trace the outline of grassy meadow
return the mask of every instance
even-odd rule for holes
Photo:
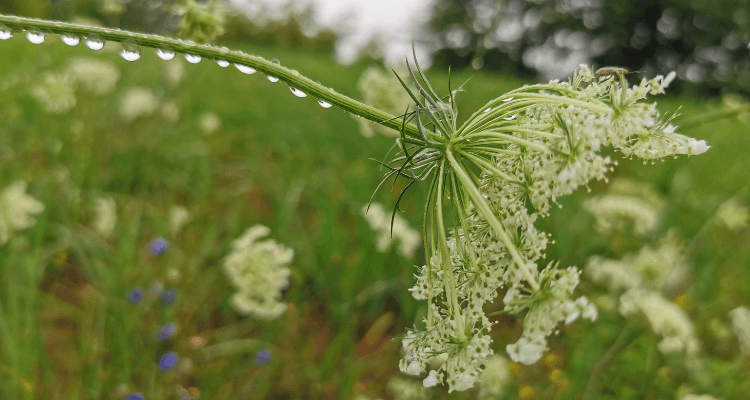
[[[96,53],[82,45],[70,48],[51,36],[43,45],[31,45],[19,34],[0,44],[0,191],[20,179],[28,182],[27,192],[46,205],[33,227],[16,233],[0,250],[0,399],[117,399],[123,392],[138,391],[150,400],[180,398],[180,386],[199,399],[353,399],[358,395],[391,399],[386,382],[397,374],[401,345],[397,337],[425,315],[424,303],[413,299],[407,289],[413,285],[413,266],[424,262],[424,254],[406,260],[394,249],[383,254],[376,249],[376,236],[360,213],[384,173],[371,158],[382,159],[392,145],[392,138],[361,136],[355,119],[340,110],[321,108],[314,99],[294,97],[284,83],[272,83],[260,74],[248,76],[207,59],[193,66],[179,57],[165,63],[148,48],[136,63],[123,60],[115,43]],[[601,376],[599,399],[671,399],[681,385],[724,399],[740,399],[750,391],[750,358],[742,356],[727,313],[750,302],[750,228],[728,229],[713,222],[719,206],[732,197],[750,207],[750,123],[733,118],[704,124],[681,131],[713,146],[706,154],[644,165],[640,161],[621,159],[612,177],[628,177],[649,184],[666,201],[659,231],[643,240],[624,236],[614,244],[594,232],[594,218],[581,207],[584,200],[605,191],[609,183],[599,182],[558,201],[562,207],[540,222],[555,238],[549,256],[564,265],[583,265],[592,254],[617,257],[637,249],[673,228],[689,243],[690,278],[673,296],[690,316],[702,345],[705,374],[688,374],[680,363],[655,352],[656,335],[644,334],[633,341]],[[534,366],[514,365],[506,399],[579,399],[593,369],[626,324],[619,314],[602,310],[597,323],[579,322],[564,327],[551,343],[553,356]],[[272,239],[295,249],[290,285],[282,299],[290,305],[283,316],[270,322],[238,315],[229,302],[234,291],[221,267],[233,241],[255,223],[269,226]],[[76,104],[68,113],[50,114],[32,92],[48,73],[62,71],[79,56],[110,61],[121,73],[114,90],[100,96],[75,91]],[[361,98],[355,84],[367,65],[340,66],[327,58],[280,49],[238,44],[233,47],[272,59],[353,98]],[[453,83],[470,79],[458,99],[464,117],[506,91],[531,82],[466,70],[452,75]],[[720,98],[657,97],[662,112],[680,110],[676,124],[720,108]],[[153,91],[160,105],[151,114],[128,120],[119,113],[123,94],[135,86]],[[117,224],[111,236],[103,237],[92,228],[97,197],[111,195],[117,205]],[[416,184],[401,203],[404,218],[419,231],[427,185]],[[522,321],[500,315],[493,333],[496,354],[520,335]],[[167,350],[191,361],[165,374],[158,370],[155,362]],[[169,210],[174,205],[184,206],[192,217],[177,234],[170,231]],[[374,200],[392,208],[404,184],[384,185]],[[160,283],[179,292],[174,303],[164,306],[148,291]],[[160,343],[153,338],[159,325],[174,321],[179,328],[173,339]],[[210,135],[200,128],[203,114],[214,113],[221,119],[221,127]],[[431,391],[433,398],[478,398],[476,389],[448,395],[443,387]],[[158,237],[167,238],[170,247],[158,257],[149,253],[149,242]],[[430,71],[431,83],[447,93],[447,72]],[[578,289],[591,297],[607,291],[584,279]],[[183,63],[185,77],[177,83],[165,66],[170,63]],[[144,300],[134,306],[125,299],[135,286],[146,290]],[[265,348],[271,353],[268,363],[257,362],[256,353]]]

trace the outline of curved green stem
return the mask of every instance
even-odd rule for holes
[[[97,36],[103,40],[115,42],[131,42],[144,47],[159,49],[167,49],[176,53],[196,55],[208,59],[221,60],[251,67],[258,71],[274,77],[305,93],[351,113],[398,131],[402,130],[402,123],[400,119],[388,113],[350,98],[320,84],[292,70],[258,56],[250,55],[240,51],[182,40],[169,38],[158,35],[138,33],[115,29],[20,17],[0,14],[0,24],[15,30],[32,30],[63,35]],[[417,127],[412,124],[405,124],[404,133],[409,136],[420,137]]]

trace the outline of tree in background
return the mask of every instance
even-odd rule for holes
[[[750,91],[750,52],[745,48],[750,39],[750,7],[748,0],[736,0],[717,2],[700,2],[684,0],[447,0],[436,0],[428,27],[438,39],[440,49],[435,53],[434,62],[439,66],[486,68],[493,71],[536,72],[546,79],[566,77],[581,63],[604,65],[620,65],[632,70],[642,70],[647,76],[675,69],[681,80],[701,84],[707,89],[716,91],[721,88]]]

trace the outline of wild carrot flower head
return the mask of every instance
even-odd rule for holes
[[[243,235],[232,243],[233,251],[224,259],[224,270],[237,291],[232,297],[232,304],[237,311],[244,314],[251,314],[262,319],[274,319],[281,315],[286,309],[286,304],[280,301],[282,290],[287,287],[290,271],[287,266],[293,259],[294,251],[270,239],[258,240],[270,234],[270,229],[261,225],[255,225],[245,231]]]
[[[644,102],[647,96],[662,93],[674,75],[660,76],[629,88],[624,76],[596,77],[590,69],[583,65],[570,81],[525,86],[492,100],[459,125],[456,92],[450,89],[444,98],[437,94],[416,65],[416,72],[408,69],[418,94],[403,85],[416,104],[415,110],[402,116],[403,123],[414,122],[417,134],[404,128],[397,142],[400,152],[386,167],[388,177],[401,177],[410,181],[406,188],[419,181],[429,181],[424,234],[427,264],[417,270],[417,283],[411,290],[415,298],[428,301],[424,329],[409,330],[403,341],[405,356],[400,363],[401,370],[415,375],[425,372],[430,362],[441,364],[425,380],[425,386],[447,381],[450,391],[471,388],[492,351],[488,334],[492,326],[482,307],[493,300],[499,288],[505,288],[504,312],[525,313],[523,337],[506,348],[511,360],[528,364],[538,361],[547,349],[547,338],[560,323],[571,323],[579,317],[595,319],[598,311],[586,298],[573,296],[581,274],[576,267],[559,268],[552,262],[540,272],[536,263],[545,256],[549,236],[535,227],[536,220],[549,214],[550,203],[595,179],[606,179],[606,174],[617,163],[600,152],[606,145],[628,156],[647,160],[680,154],[700,154],[709,148],[705,143],[677,134],[671,119],[660,116],[654,104]]]
[[[593,281],[605,285],[611,290],[623,290],[639,288],[667,291],[674,288],[683,282],[688,275],[687,258],[685,254],[685,247],[675,231],[671,231],[658,242],[656,246],[646,245],[638,253],[625,255],[621,260],[607,259],[597,256],[592,257],[588,260],[585,271]]]
[[[627,316],[644,315],[654,332],[662,336],[662,341],[657,344],[658,348],[663,354],[676,353],[683,353],[689,356],[695,356],[701,347],[695,335],[692,323],[685,312],[674,303],[669,301],[657,292],[644,289],[631,289],[623,294],[620,299],[620,311],[622,315]]]
[[[609,187],[606,194],[586,200],[583,205],[586,210],[593,215],[596,220],[596,230],[601,233],[607,234],[632,228],[634,234],[641,236],[651,233],[657,228],[659,221],[659,215],[664,203],[660,196],[648,186],[635,181],[622,178],[618,178]]]
[[[4,245],[12,236],[14,232],[32,227],[37,221],[31,216],[41,213],[44,209],[44,204],[25,193],[27,185],[26,182],[19,181],[7,187],[4,191],[0,193],[0,245]]]
[[[368,207],[366,206],[362,208],[362,213],[367,220],[370,226],[377,234],[376,246],[379,252],[386,252],[390,247],[395,238],[398,243],[398,251],[404,258],[413,258],[417,250],[421,243],[421,237],[420,233],[409,226],[407,221],[398,215],[390,215],[380,203],[373,203]]]

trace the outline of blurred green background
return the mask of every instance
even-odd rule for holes
[[[376,249],[375,234],[361,214],[383,173],[371,158],[382,159],[393,143],[387,136],[362,137],[355,119],[340,110],[321,108],[313,98],[296,99],[284,85],[205,61],[193,66],[179,58],[164,63],[148,48],[135,64],[121,59],[117,43],[95,53],[81,45],[70,48],[51,35],[43,45],[31,45],[20,32],[0,46],[0,190],[21,179],[29,183],[28,193],[46,205],[33,228],[17,233],[0,251],[0,397],[10,399],[114,399],[129,391],[139,391],[149,399],[177,399],[182,387],[199,399],[351,399],[358,395],[394,399],[386,387],[390,377],[397,376],[401,345],[397,337],[424,316],[425,310],[406,290],[413,284],[413,265],[424,263],[423,256],[405,260],[394,248],[383,254]],[[743,399],[750,391],[750,358],[741,355],[727,312],[750,301],[750,228],[731,230],[714,222],[716,212],[730,197],[750,206],[750,122],[734,116],[682,129],[683,134],[707,141],[712,147],[706,154],[647,165],[620,157],[613,177],[627,177],[649,184],[666,202],[659,230],[645,239],[623,237],[615,244],[593,232],[594,220],[581,206],[592,194],[583,190],[560,200],[562,206],[539,224],[554,235],[549,258],[581,267],[592,254],[616,257],[635,250],[673,228],[690,243],[690,279],[674,296],[692,319],[702,346],[703,374],[688,373],[681,360],[669,359],[654,351],[656,335],[642,335],[603,374],[599,399],[671,399],[682,386],[723,399]],[[551,343],[553,357],[532,366],[511,365],[512,382],[503,399],[579,399],[593,367],[623,329],[624,318],[604,310],[596,324],[580,322],[564,327]],[[271,227],[271,237],[295,250],[290,287],[282,295],[289,308],[282,317],[269,323],[236,314],[229,303],[233,290],[220,265],[233,240],[255,223]],[[355,99],[362,98],[355,85],[363,71],[377,61],[368,58],[347,67],[333,62],[330,36],[309,46],[237,41],[230,34],[222,44],[274,60]],[[457,99],[464,117],[502,93],[534,80],[465,69],[451,75],[453,83],[470,79]],[[82,58],[108,61],[120,75],[113,90],[98,96],[51,79]],[[657,98],[661,112],[680,112],[675,123],[726,109],[721,98],[687,94]],[[125,300],[131,289],[160,283],[178,290],[177,301],[168,307],[149,297],[134,307]],[[111,195],[117,204],[117,224],[110,238],[93,231],[97,197]],[[420,230],[425,188],[418,184],[400,204],[411,226]],[[520,334],[521,323],[510,317],[496,317],[500,324],[492,332],[498,354]],[[151,107],[130,119],[122,102],[133,88],[146,88]],[[192,362],[179,371],[161,374],[153,362],[170,349]],[[40,87],[75,100],[66,113],[48,113]],[[169,209],[177,204],[186,207],[192,218],[178,235],[170,233]],[[171,341],[156,344],[153,333],[165,322],[175,322],[180,330]],[[404,184],[400,182],[379,192],[374,199],[391,208]],[[147,245],[159,235],[168,239],[171,247],[157,258],[150,255]],[[426,75],[446,94],[448,76],[445,68],[434,68]],[[476,390],[448,395],[443,387],[432,392],[433,398],[477,398]],[[6,10],[34,14],[33,2],[4,3]],[[584,279],[579,290],[591,296],[604,290]],[[257,363],[255,353],[268,348],[272,356],[267,364]],[[607,191],[607,182],[592,183],[593,195]]]

